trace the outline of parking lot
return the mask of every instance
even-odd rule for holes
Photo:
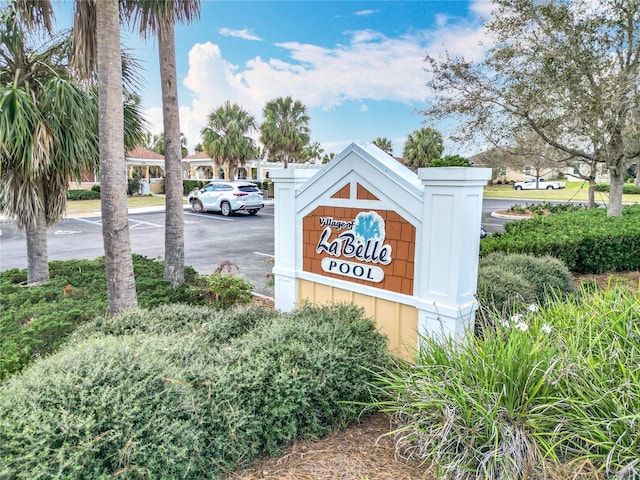
[[[273,203],[269,202],[255,217],[241,212],[228,218],[216,213],[197,214],[185,209],[185,265],[193,266],[200,274],[211,274],[223,261],[230,261],[238,266],[240,274],[253,284],[255,292],[273,297],[273,288],[265,286],[273,265],[274,245],[273,219],[274,211]],[[89,217],[65,218],[48,231],[49,260],[93,259],[103,255],[102,223],[99,216]],[[149,213],[133,213],[129,217],[132,251],[150,258],[164,258],[164,211]],[[20,232],[9,222],[0,220],[0,270],[15,268],[27,269],[26,239],[24,233]],[[507,220],[492,218],[491,211],[506,209],[515,202],[510,200],[485,199],[483,203],[482,223],[489,232],[500,231]]]
[[[223,261],[229,261],[239,266],[239,273],[252,283],[256,292],[271,296],[274,289],[266,286],[268,273],[272,270],[274,247],[273,222],[273,205],[267,204],[256,217],[241,213],[228,217],[213,213],[195,214],[185,209],[185,264],[194,267],[200,274],[211,274]],[[101,217],[65,218],[48,231],[49,260],[92,259],[104,255]],[[164,258],[164,212],[130,214],[129,219],[132,251],[150,258]],[[0,226],[2,233],[0,240],[0,269],[27,268],[26,236],[9,222],[1,221]]]

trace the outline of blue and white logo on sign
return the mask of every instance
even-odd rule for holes
[[[370,211],[368,212],[360,212],[353,221],[337,221],[330,217],[324,217],[320,219],[320,224],[325,227],[316,248],[316,253],[320,254],[324,252],[334,257],[343,257],[357,260],[364,263],[328,258],[324,258],[321,263],[323,270],[328,273],[333,273],[374,282],[381,282],[384,277],[384,271],[379,267],[371,264],[388,265],[392,260],[392,247],[385,243],[385,220],[376,212]],[[344,231],[331,240],[333,228]]]

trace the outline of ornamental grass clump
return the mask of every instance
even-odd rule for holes
[[[562,367],[557,348],[549,339],[546,327],[530,311],[528,315],[517,315],[484,334],[481,338],[470,335],[461,344],[450,338],[438,340],[432,337],[423,337],[421,349],[414,364],[403,362],[380,378],[381,388],[390,396],[378,406],[390,414],[400,426],[395,432],[398,451],[405,457],[427,462],[432,465],[438,478],[453,479],[489,478],[499,480],[514,480],[543,472],[549,461],[536,439],[554,430],[547,414],[548,410],[561,401],[558,387],[553,381]]]
[[[583,290],[563,301],[553,302],[543,308],[533,304],[508,317],[496,317],[493,328],[486,328],[481,337],[470,334],[460,342],[425,337],[414,364],[401,362],[379,377],[379,386],[388,397],[376,405],[393,415],[399,426],[395,432],[398,452],[432,466],[437,478],[463,480],[479,479],[578,478],[588,472],[591,478],[614,479],[640,478],[640,441],[637,434],[640,418],[640,295],[623,289],[591,292]]]

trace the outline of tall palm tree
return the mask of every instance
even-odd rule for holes
[[[405,163],[408,167],[419,168],[426,167],[434,159],[440,158],[444,148],[442,136],[438,130],[430,127],[424,127],[409,134],[403,149],[403,155]]]
[[[254,139],[249,135],[256,127],[255,118],[247,111],[238,105],[227,102],[210,113],[208,117],[208,125],[202,129],[203,145],[204,151],[215,161],[229,166],[230,180],[234,180],[238,166],[243,165],[246,161],[255,155],[257,151]]]
[[[94,35],[95,40],[100,112],[99,138],[101,192],[101,207],[107,286],[110,313],[114,314],[119,311],[137,307],[137,299],[127,213],[126,185],[126,169],[124,145],[123,98],[122,67],[120,41],[119,4],[118,0],[101,0],[95,2],[95,29],[90,26],[87,35]],[[76,9],[86,8],[88,2],[76,2]],[[91,46],[84,44],[85,52],[88,53]]]
[[[393,148],[392,143],[388,138],[384,137],[377,137],[372,143],[388,154],[391,155],[393,154]]]
[[[264,120],[260,127],[260,139],[268,153],[270,159],[282,160],[286,169],[289,162],[299,160],[305,146],[309,143],[310,133],[309,124],[310,118],[307,112],[306,106],[297,100],[293,100],[291,96],[280,97],[270,101],[265,105],[263,112]]]
[[[74,80],[67,65],[69,42],[67,37],[58,37],[43,45],[30,45],[27,39],[29,21],[19,22],[15,4],[11,3],[0,15],[0,146],[0,189],[4,202],[4,213],[14,220],[18,227],[26,231],[28,263],[28,283],[37,283],[49,280],[47,240],[47,228],[58,221],[66,209],[66,195],[70,178],[79,178],[83,170],[93,170],[97,164],[97,99],[95,92]],[[83,118],[84,122],[77,122],[77,118]]]
[[[156,34],[158,38],[158,45],[163,108],[165,179],[166,205],[165,210],[165,254],[164,277],[175,287],[184,282],[184,230],[182,149],[179,116],[175,51],[175,21],[188,23],[200,16],[200,0],[147,1],[125,1],[125,11],[132,15],[134,23],[139,22],[142,35]]]

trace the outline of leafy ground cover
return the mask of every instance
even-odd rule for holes
[[[21,370],[35,358],[45,356],[59,348],[73,331],[96,316],[103,315],[108,311],[104,258],[94,260],[50,261],[50,282],[37,286],[26,286],[27,275],[26,270],[14,269],[0,272],[0,383],[9,375]],[[163,279],[163,262],[134,254],[134,268],[139,305],[143,308],[170,303],[180,302],[194,304],[203,304],[207,302],[206,292],[209,285],[190,267],[185,268],[185,283],[175,291],[168,282]]]

